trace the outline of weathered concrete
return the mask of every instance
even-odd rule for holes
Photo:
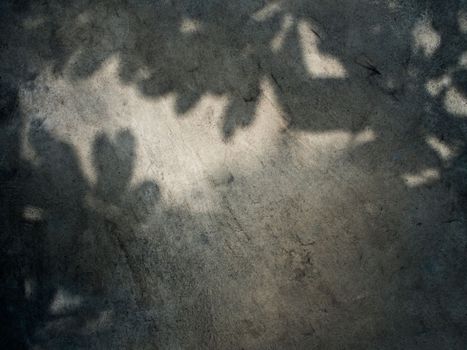
[[[1,5],[0,130],[1,238],[1,349],[464,349],[467,342],[466,180],[467,86],[467,4],[463,1],[336,0],[328,1],[136,1],[3,1]]]

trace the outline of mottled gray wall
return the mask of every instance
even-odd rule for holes
[[[466,180],[467,168],[467,4],[464,0],[230,1],[217,0],[143,1],[50,1],[2,1],[0,7],[0,227],[1,231],[0,348],[9,349],[464,349],[467,342]]]

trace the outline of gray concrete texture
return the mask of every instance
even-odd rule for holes
[[[0,349],[467,349],[467,246],[466,217],[467,191],[467,3],[463,1],[412,0],[242,1],[207,0],[1,1],[0,5],[0,226],[1,232]]]

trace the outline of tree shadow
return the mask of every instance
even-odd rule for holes
[[[25,135],[34,155],[28,159],[19,153],[22,143],[21,112],[16,109],[16,92],[2,85],[2,136],[7,152],[2,154],[1,173],[2,193],[1,197],[2,229],[2,280],[1,297],[2,347],[15,349],[36,347],[55,348],[91,348],[100,343],[117,347],[123,343],[113,335],[129,328],[137,332],[124,346],[137,346],[138,338],[154,334],[156,327],[145,285],[145,256],[139,255],[150,252],[142,239],[133,231],[145,222],[159,204],[159,189],[154,181],[146,181],[135,186],[130,184],[134,163],[135,139],[129,131],[121,131],[114,140],[105,134],[98,135],[93,147],[94,165],[97,176],[96,184],[90,183],[82,171],[81,163],[72,146],[60,140],[44,127],[42,120],[34,119]]]
[[[94,144],[95,185],[86,179],[73,148],[42,128],[42,120],[33,121],[27,138],[36,155],[34,162],[23,160],[19,153],[21,132],[25,128],[17,110],[17,90],[32,85],[39,73],[49,70],[72,81],[90,77],[109,57],[118,56],[121,83],[130,85],[147,97],[156,99],[171,94],[175,96],[175,112],[182,117],[206,95],[227,96],[228,104],[219,126],[220,136],[227,142],[244,128],[252,126],[262,94],[262,82],[269,82],[291,135],[297,131],[316,132],[345,131],[355,135],[366,130],[373,131],[375,140],[346,150],[353,165],[371,173],[390,168],[403,198],[410,198],[437,184],[455,193],[457,204],[447,221],[464,223],[466,197],[465,169],[467,160],[465,111],[449,107],[453,96],[466,96],[465,33],[458,21],[467,5],[462,1],[417,1],[408,3],[356,1],[308,2],[220,1],[96,2],[82,0],[72,4],[62,1],[36,2],[3,2],[0,8],[2,104],[1,121],[4,125],[2,144],[2,223],[7,227],[1,241],[7,252],[2,263],[6,272],[2,323],[14,327],[5,331],[7,344],[39,337],[34,331],[52,322],[46,315],[60,288],[73,295],[83,295],[93,301],[70,319],[70,329],[84,318],[99,318],[108,305],[94,295],[106,295],[104,299],[133,300],[135,310],[153,302],[141,270],[141,244],[132,228],[152,214],[147,209],[160,205],[158,184],[150,181],[134,186],[130,185],[135,157],[135,140],[129,131],[122,131],[114,140],[105,134],[98,136]],[[423,296],[428,308],[439,317],[440,299],[450,295],[449,289],[462,291],[466,266],[463,248],[448,251],[443,272],[435,272],[442,242],[437,244],[441,230],[433,230],[422,240],[413,233],[407,239],[411,248],[401,272],[390,285],[396,295],[386,313],[392,316],[398,306]],[[419,25],[433,28],[440,45],[432,52],[413,43]],[[418,187],[409,187],[402,179],[408,174],[417,175],[431,169],[438,170],[438,177]],[[438,329],[453,328],[461,339],[465,319],[450,320],[445,313]],[[313,59],[333,58],[334,66],[322,72]],[[125,265],[123,277],[110,276],[114,265]],[[29,278],[35,291],[26,299],[23,283]],[[455,151],[449,160],[444,160],[439,144]],[[127,290],[118,287],[125,278],[134,282]],[[384,183],[378,182],[372,187],[383,193]],[[60,173],[54,164],[62,164]],[[180,213],[172,213],[175,222]]]

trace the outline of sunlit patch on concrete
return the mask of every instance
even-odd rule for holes
[[[417,22],[414,27],[412,31],[413,43],[415,52],[422,51],[426,57],[431,57],[439,47],[441,43],[441,39],[440,35],[436,32],[432,25],[430,20],[425,17]]]
[[[41,221],[43,218],[43,214],[44,214],[42,209],[38,207],[30,206],[26,206],[23,210],[23,218],[28,221]]]
[[[285,14],[287,15],[284,15],[281,21],[281,27],[280,29],[274,37],[271,42],[271,50],[274,52],[278,52],[283,47],[284,43],[292,28],[293,22],[293,17],[289,14]]]
[[[145,133],[141,130],[141,135],[145,138],[149,137],[152,139],[142,140],[142,156],[137,158],[139,162],[145,163],[155,157],[159,160],[151,165],[141,165],[149,171],[153,170],[159,174],[164,174],[161,180],[161,187],[167,202],[174,206],[189,205],[191,211],[196,213],[216,211],[219,206],[218,188],[212,187],[227,186],[230,178],[229,168],[254,169],[258,167],[264,154],[274,147],[277,136],[286,126],[283,116],[270,81],[266,79],[260,83],[260,93],[251,123],[246,128],[238,127],[229,142],[223,142],[220,128],[224,120],[226,111],[232,101],[226,96],[207,94],[200,98],[199,102],[189,111],[191,117],[187,118],[174,114],[175,95],[166,96],[163,103],[157,104],[159,108],[166,105],[164,116],[159,119],[150,117],[149,113],[155,109],[148,104],[148,111],[144,113],[146,126],[141,123],[135,123],[134,130],[145,129]],[[154,147],[150,150],[148,144],[157,145],[161,150],[171,148],[171,154],[163,152],[153,155]],[[152,130],[151,134],[146,130]]]
[[[444,104],[446,110],[450,113],[460,117],[467,117],[467,100],[465,96],[461,92],[455,88],[449,88],[445,95]]]
[[[425,87],[427,91],[431,96],[435,97],[439,95],[442,90],[443,92],[443,90],[451,85],[451,78],[450,76],[446,74],[436,79],[429,80],[425,85]]]
[[[51,314],[57,315],[58,314],[62,314],[73,310],[80,306],[82,302],[82,298],[78,295],[74,295],[60,288],[56,293],[54,297],[50,306],[50,310]]]
[[[342,63],[336,58],[328,54],[323,54],[319,49],[320,38],[318,36],[312,29],[308,22],[301,20],[298,24],[298,30],[303,59],[306,68],[312,78],[346,78],[347,73]]]
[[[407,174],[403,175],[403,178],[405,182],[408,187],[416,187],[429,184],[439,180],[440,176],[439,172],[437,169],[431,168],[430,169],[426,169],[417,174]]]
[[[302,142],[302,146],[306,146],[305,150],[309,151],[308,146],[312,148],[323,156],[335,154],[333,152],[345,151],[351,148],[373,142],[377,139],[377,136],[373,130],[368,128],[357,133],[354,133],[346,131],[334,131],[315,133],[293,132]]]
[[[465,69],[467,69],[467,51],[466,51],[462,53],[459,59],[459,66]]]
[[[203,27],[201,22],[197,20],[188,18],[183,18],[180,24],[180,32],[189,34],[191,33],[195,33],[201,31]]]
[[[355,145],[363,144],[375,141],[377,137],[374,131],[370,129],[366,129],[354,135],[353,141]]]
[[[252,16],[254,20],[259,21],[259,22],[264,21],[272,17],[276,14],[281,11],[281,1],[277,1],[269,4],[268,4],[261,9],[256,12]]]
[[[459,30],[464,34],[466,34],[467,32],[467,11],[459,11],[458,16],[458,22]]]
[[[189,203],[190,210],[195,213],[216,211],[219,206],[218,188],[213,189],[212,180],[221,168],[226,173],[232,168],[254,169],[260,164],[264,154],[273,148],[278,134],[286,128],[285,113],[281,107],[270,79],[265,79],[259,83],[259,93],[248,127],[238,126],[228,143],[223,140],[221,127],[224,122],[230,105],[234,102],[232,96],[206,93],[185,113],[176,112],[176,105],[179,94],[169,93],[157,98],[146,95],[132,85],[123,83],[119,76],[119,59],[115,55],[106,60],[95,73],[85,79],[73,81],[44,72],[44,80],[49,87],[47,91],[36,91],[32,98],[27,91],[21,100],[25,100],[24,111],[42,121],[41,128],[54,135],[56,139],[73,146],[80,163],[80,168],[89,185],[94,186],[97,180],[96,170],[93,164],[93,141],[101,132],[114,135],[124,128],[129,130],[137,137],[135,165],[130,185],[135,185],[150,178],[159,184],[164,202],[175,207]],[[25,137],[23,150],[26,159],[34,163],[35,153]],[[151,75],[142,68],[141,74]],[[40,109],[41,115],[34,114],[36,109]],[[25,135],[29,133],[30,127],[26,126]]]
[[[426,141],[431,148],[435,151],[442,160],[447,161],[451,160],[456,154],[456,151],[450,147],[445,143],[438,138],[434,136],[427,136]]]

